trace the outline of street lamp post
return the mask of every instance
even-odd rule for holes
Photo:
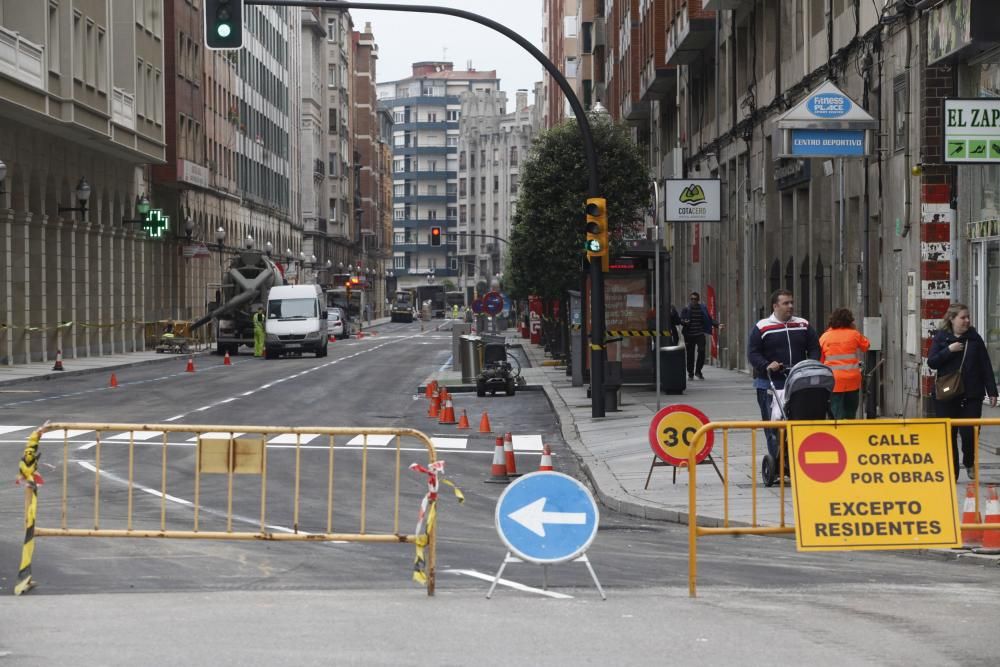
[[[58,212],[80,212],[85,219],[87,210],[87,206],[91,193],[91,188],[85,178],[81,177],[75,192],[78,203],[78,207],[58,207]]]
[[[219,254],[220,268],[220,276],[223,271],[223,259],[224,241],[226,237],[226,232],[224,228],[220,226],[217,229],[215,233],[215,237]]]

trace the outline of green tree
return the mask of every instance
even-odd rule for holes
[[[530,294],[556,299],[564,297],[566,290],[579,288],[584,248],[584,211],[589,179],[581,134],[576,121],[568,121],[539,135],[522,167],[517,211],[513,221],[505,279],[510,294],[515,298],[525,298]],[[621,252],[624,239],[637,237],[642,230],[644,213],[650,205],[651,185],[639,150],[624,127],[614,125],[606,114],[589,114],[598,160],[599,194],[606,199],[609,218],[609,234],[612,256]]]

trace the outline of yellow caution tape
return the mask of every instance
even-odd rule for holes
[[[26,487],[27,500],[24,519],[25,529],[23,549],[17,580],[14,590],[15,595],[20,595],[31,589],[34,585],[31,575],[31,565],[34,547],[34,533],[37,511],[37,488],[44,482],[37,471],[39,455],[38,448],[41,435],[40,430],[36,430],[29,435],[23,455],[19,465],[17,483],[24,479]]]
[[[443,478],[444,466],[444,460],[438,460],[426,467],[415,462],[408,467],[412,470],[424,473],[428,476],[428,490],[421,502],[416,530],[414,570],[412,575],[414,581],[423,585],[427,585],[426,547],[429,543],[434,531],[436,522],[436,508],[439,486],[441,482],[451,487],[460,504],[465,502],[464,495],[460,489],[450,481]]]

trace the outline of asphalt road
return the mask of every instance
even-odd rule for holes
[[[120,371],[116,390],[101,376],[78,376],[18,385],[18,392],[0,393],[0,425],[33,425],[45,420],[264,426],[389,426],[417,428],[432,436],[469,438],[464,448],[438,450],[447,463],[447,475],[466,495],[461,506],[445,488],[439,505],[438,598],[435,609],[454,603],[458,614],[481,598],[506,552],[493,527],[494,507],[503,486],[487,483],[495,436],[474,433],[482,412],[487,409],[494,432],[538,436],[553,448],[556,469],[576,477],[579,472],[542,391],[523,391],[513,397],[455,394],[456,411],[465,409],[474,429],[467,436],[426,416],[427,402],[415,391],[421,381],[451,358],[450,331],[426,331],[416,323],[384,325],[376,336],[330,344],[329,357],[262,361],[239,355],[228,368],[216,357],[199,357],[195,374],[185,372],[182,358]],[[320,596],[325,591],[345,593],[363,616],[392,599],[405,601],[404,616],[421,609],[421,589],[411,581],[413,546],[394,544],[243,542],[205,540],[38,538],[32,572],[39,583],[29,599],[57,598],[80,610],[112,593],[129,593],[145,605],[171,607],[170,595],[221,595],[241,607],[239,594],[267,592],[304,595],[338,615],[339,604]],[[861,615],[874,627],[894,631],[911,615],[933,616],[933,608],[967,592],[969,618],[997,601],[980,591],[996,590],[1000,571],[992,562],[954,561],[905,552],[796,553],[791,539],[752,537],[701,539],[699,550],[699,592],[721,610],[723,598],[753,614],[793,623],[796,609],[819,603],[833,619]],[[648,522],[602,510],[600,529],[588,555],[610,598],[632,600],[638,609],[657,609],[652,590],[674,604],[686,589],[687,533],[683,526]],[[401,502],[397,515],[391,501],[397,466],[394,447],[351,447],[342,436],[335,446],[334,532],[353,532],[361,527],[361,473],[366,472],[364,513],[367,530],[411,532],[426,482],[405,467],[424,458],[417,446],[404,446],[399,458]],[[192,519],[194,450],[188,435],[170,434],[166,449],[159,438],[135,445],[133,520],[145,528],[190,528]],[[128,444],[102,439],[99,477],[94,435],[79,434],[67,446],[68,526],[88,528],[94,523],[93,480],[99,478],[101,527],[120,527],[127,519]],[[294,445],[268,446],[268,527],[279,533],[293,528],[296,469],[300,485],[299,530],[325,531],[328,447],[321,438],[302,448],[298,465]],[[570,563],[548,568],[549,591],[542,591],[542,568],[526,564],[509,565],[494,601],[530,617],[552,613],[530,602],[551,597],[597,602],[599,598],[583,565]],[[0,487],[0,564],[0,592],[10,596],[21,551],[21,489],[7,484]],[[40,525],[58,526],[63,449],[61,440],[43,443]],[[259,476],[235,475],[233,499],[234,530],[256,530],[260,520]],[[200,530],[225,530],[228,501],[226,475],[202,477]],[[0,451],[11,476],[23,445],[23,432],[0,433]],[[863,599],[870,589],[893,600],[899,609],[881,614],[878,599]],[[0,627],[10,627],[16,607],[0,596]],[[537,453],[518,457],[522,472],[537,467]],[[947,631],[917,636],[924,644],[945,641]],[[388,650],[384,664],[418,664]],[[962,646],[960,656],[969,657],[987,637]],[[167,456],[167,498],[161,494],[163,456]],[[40,611],[49,603],[31,602],[21,606]],[[624,638],[636,634],[632,627],[619,629]],[[352,658],[368,664],[364,649]],[[473,623],[479,612],[471,611],[463,623]],[[499,665],[492,655],[479,661]],[[605,625],[617,628],[601,611]],[[913,608],[900,601],[911,595]],[[689,622],[676,622],[691,633]],[[571,616],[587,609],[572,607]]]

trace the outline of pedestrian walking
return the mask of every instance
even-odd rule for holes
[[[985,342],[972,325],[968,307],[961,303],[952,303],[943,317],[933,338],[927,361],[928,366],[938,372],[935,384],[935,415],[945,418],[981,418],[983,400],[987,395],[991,406],[996,406],[998,393],[993,368]],[[974,427],[953,427],[952,432],[952,448],[956,482],[959,476],[960,464],[958,453],[958,440],[961,435],[961,463],[966,469],[969,479],[974,479],[975,454]]]
[[[687,370],[689,379],[696,377],[703,380],[702,370],[705,361],[706,339],[706,334],[711,334],[714,329],[722,327],[713,320],[705,306],[700,301],[700,294],[692,291],[689,297],[689,305],[681,310],[680,319],[686,350]]]
[[[859,405],[862,374],[859,353],[864,354],[870,349],[870,341],[855,328],[853,312],[846,308],[840,308],[833,311],[829,319],[828,328],[819,339],[821,354],[820,360],[833,370],[835,384],[831,401],[831,413],[835,419],[855,419]]]
[[[798,362],[807,359],[819,360],[820,354],[818,335],[806,319],[793,316],[794,300],[791,290],[778,289],[771,295],[772,315],[759,321],[752,329],[748,338],[748,359],[754,370],[754,385],[762,419],[768,422],[771,418],[772,397],[769,392],[769,373],[776,389],[783,389],[787,371]],[[776,461],[779,457],[777,435],[773,429],[766,429],[765,434],[768,452]]]
[[[254,351],[254,357],[260,357],[264,356],[265,329],[264,328],[265,317],[263,307],[259,307],[253,317]]]

